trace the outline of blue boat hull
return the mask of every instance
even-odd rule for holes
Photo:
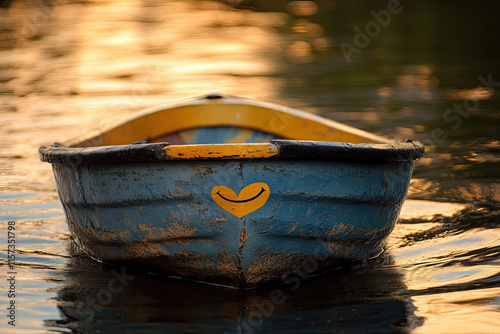
[[[103,261],[130,261],[143,265],[149,269],[198,280],[241,286],[252,286],[271,281],[285,280],[293,273],[299,271],[314,274],[338,262],[363,260],[378,255],[382,250],[385,239],[393,229],[406,195],[414,161],[359,161],[280,159],[246,159],[242,160],[213,160],[111,163],[70,165],[66,164],[53,164],[60,199],[66,214],[69,227],[77,242],[90,256]],[[240,217],[229,206],[242,206],[247,199],[220,197],[231,202],[226,206],[215,201],[214,189],[222,186],[232,189],[235,195],[251,184],[266,184],[268,188],[262,187],[261,193],[269,192],[263,204]]]
[[[378,255],[383,249],[384,241],[393,229],[407,192],[414,161],[424,154],[423,144],[413,141],[397,142],[302,111],[246,99],[211,94],[204,97],[151,108],[138,113],[103,130],[99,129],[62,143],[42,146],[39,150],[41,160],[52,164],[59,194],[73,238],[91,256],[102,261],[132,263],[146,268],[196,280],[247,287],[275,281],[285,281],[298,277],[303,279],[341,262],[364,260]]]

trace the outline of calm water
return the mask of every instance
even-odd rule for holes
[[[500,333],[500,192],[499,181],[500,55],[498,1],[380,1],[219,1],[56,1],[1,1],[0,16],[0,209],[1,291],[0,332],[12,333],[350,333]],[[177,99],[215,91],[283,104],[315,113],[383,135],[401,139],[413,137],[427,145],[426,158],[418,161],[401,220],[387,241],[387,251],[377,259],[291,285],[280,286],[285,301],[270,305],[271,290],[243,291],[170,279],[99,264],[78,253],[70,239],[49,164],[39,163],[37,149],[41,144],[59,141],[130,114],[142,108]],[[16,327],[8,326],[8,270],[15,270]],[[17,257],[12,269],[7,268],[8,222],[14,220]]]

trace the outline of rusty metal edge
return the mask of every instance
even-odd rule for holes
[[[378,161],[403,161],[414,160],[422,157],[424,153],[424,145],[417,141],[395,142],[391,144],[367,144],[311,141],[291,140],[272,140],[271,144],[276,146],[278,150],[276,156],[266,157],[259,157],[255,159],[271,159],[275,158],[327,160]],[[250,159],[245,154],[227,156],[187,158],[178,157],[172,157],[166,154],[164,148],[170,145],[166,143],[152,143],[148,144],[138,143],[140,144],[91,147],[65,147],[57,144],[42,146],[39,149],[40,160],[54,164],[76,165],[133,162],[147,162],[181,160],[219,160]]]
[[[270,142],[277,145],[279,151],[278,155],[280,158],[323,159],[367,161],[405,161],[418,159],[423,157],[425,149],[423,143],[409,139],[404,142],[396,142],[389,144],[348,143],[342,142],[325,142],[315,141],[285,140],[277,139]]]

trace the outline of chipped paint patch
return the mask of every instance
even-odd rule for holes
[[[280,279],[293,264],[297,262],[299,254],[297,253],[281,253],[267,254],[262,251],[257,261],[251,263],[246,271],[245,276],[246,283],[250,284],[257,284],[263,282],[276,280]]]
[[[184,221],[182,225],[176,222],[170,223],[170,226],[166,228],[169,232],[169,236],[172,238],[180,239],[181,238],[188,238],[194,235],[196,231],[196,228],[192,226],[186,221]]]
[[[158,256],[162,255],[163,253],[159,243],[141,242],[137,242],[133,243],[125,244],[122,246],[131,253],[131,258],[146,258]]]
[[[240,249],[244,247],[245,247],[246,243],[248,238],[246,229],[245,228],[241,228],[240,235],[240,243],[239,247]]]
[[[113,231],[108,229],[100,228],[90,228],[86,226],[84,228],[86,233],[92,235],[95,239],[106,242],[127,242],[131,240],[131,236],[130,231],[125,229],[117,231]]]
[[[202,222],[205,224],[214,224],[223,222],[227,222],[229,220],[226,218],[217,218],[215,219]]]
[[[225,277],[229,278],[233,283],[241,284],[241,274],[237,257],[225,251],[217,252],[217,262],[216,269],[217,267],[217,272]]]
[[[353,226],[347,225],[341,222],[339,222],[326,233],[327,236],[340,235],[352,233],[363,233],[363,229],[356,228]]]
[[[197,178],[202,178],[206,176],[214,174],[215,172],[212,168],[208,167],[200,167],[198,163],[194,163],[189,166],[194,170],[194,172],[193,176]]]
[[[138,225],[138,226],[141,231],[147,231],[151,232],[152,230],[152,226],[150,225],[145,224],[142,224]]]

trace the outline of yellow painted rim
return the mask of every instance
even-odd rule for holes
[[[278,155],[278,149],[276,145],[272,144],[256,144],[228,144],[206,145],[178,145],[166,146],[162,148],[163,151],[166,155],[166,159],[172,160],[197,159],[241,159],[264,158],[274,157]]]

